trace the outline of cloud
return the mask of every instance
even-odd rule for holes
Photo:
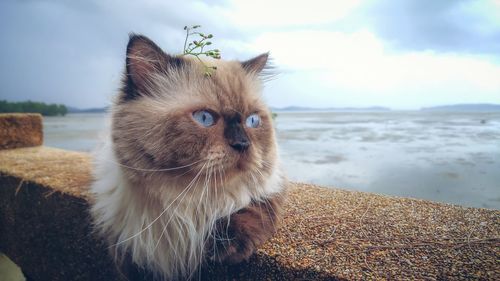
[[[269,50],[281,75],[266,86],[265,96],[273,106],[295,105],[322,106],[350,106],[383,105],[408,108],[439,103],[464,102],[500,102],[499,68],[500,60],[499,49],[500,1],[442,1],[416,0],[392,2],[386,1],[338,1],[313,0],[304,2],[223,0],[207,2],[201,1],[165,1],[161,0],[135,1],[100,0],[86,1],[27,0],[21,1],[0,1],[0,82],[2,86],[0,98],[12,100],[38,100],[61,103],[79,107],[94,107],[108,105],[118,89],[124,65],[125,46],[131,31],[147,35],[168,52],[180,53],[184,38],[182,26],[198,24],[215,35],[215,47],[221,49],[224,59],[245,59]]]
[[[62,103],[80,107],[102,106],[109,104],[119,85],[124,63],[125,48],[129,32],[143,33],[151,37],[168,52],[179,53],[183,42],[183,26],[187,24],[206,23],[208,30],[215,30],[228,40],[238,35],[232,27],[219,24],[218,9],[198,1],[185,1],[182,6],[173,1],[157,1],[142,2],[108,1],[1,1],[0,6],[0,34],[2,38],[0,57],[0,81],[2,85],[1,98],[12,100],[23,100],[28,99]]]
[[[381,105],[408,109],[440,103],[449,103],[454,100],[465,102],[483,101],[488,102],[499,102],[500,80],[500,67],[484,58],[470,55],[444,54],[435,51],[395,53],[384,48],[384,41],[368,30],[361,30],[354,33],[303,30],[290,32],[273,32],[265,33],[256,39],[253,45],[275,50],[273,56],[276,62],[281,68],[283,75],[276,81],[271,82],[271,88],[268,92],[269,102],[279,106],[284,106],[297,104],[320,107],[326,104],[333,106],[360,106]]]
[[[224,12],[228,20],[240,28],[251,29],[274,29],[295,27],[314,26],[335,22],[347,16],[360,5],[361,0],[341,1],[318,0],[300,1],[278,0],[271,1],[263,0],[246,1],[248,0],[234,0],[229,2]]]
[[[496,0],[484,1],[461,0],[455,1],[416,0],[400,1],[379,0],[369,2],[363,9],[361,16],[368,26],[372,27],[374,32],[382,38],[392,44],[395,49],[414,50],[432,50],[445,52],[481,53],[496,54],[500,53],[500,1]]]

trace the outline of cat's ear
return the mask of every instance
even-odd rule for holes
[[[152,76],[153,78],[155,74],[162,74],[166,75],[169,68],[176,67],[180,67],[183,61],[179,58],[170,56],[162,51],[154,42],[145,36],[132,34],[131,33],[127,47],[126,62],[126,78],[128,87],[127,96],[128,99],[132,99],[141,94],[146,94],[150,89]]]
[[[269,53],[263,53],[263,54],[243,62],[241,62],[242,67],[248,72],[251,73],[261,73],[264,68],[265,70],[268,61],[269,55]]]

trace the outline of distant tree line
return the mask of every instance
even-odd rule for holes
[[[60,115],[64,116],[68,111],[65,105],[59,104],[48,104],[41,102],[26,101],[22,102],[9,102],[5,100],[0,100],[0,113],[39,113],[45,116],[55,116]]]

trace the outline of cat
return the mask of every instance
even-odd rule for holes
[[[285,197],[287,182],[279,163],[275,133],[271,114],[261,97],[262,79],[268,63],[267,52],[245,62],[205,59],[201,63],[196,57],[168,55],[146,36],[131,34],[126,51],[126,68],[121,89],[111,108],[111,126],[108,140],[95,158],[94,179],[91,189],[93,200],[91,212],[96,230],[106,239],[114,259],[119,265],[126,259],[153,273],[159,280],[188,279],[207,261],[235,264],[248,259],[258,247],[275,233]],[[215,66],[212,75],[206,75],[206,65]]]

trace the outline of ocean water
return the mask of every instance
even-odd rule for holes
[[[390,111],[392,112],[279,112],[275,121],[283,166],[291,180],[347,189],[391,195],[424,199],[467,206],[500,209],[500,112],[492,113],[432,112]],[[100,133],[108,124],[104,114],[71,114],[64,117],[45,117],[44,122],[45,145],[79,151],[91,151],[97,144]]]

